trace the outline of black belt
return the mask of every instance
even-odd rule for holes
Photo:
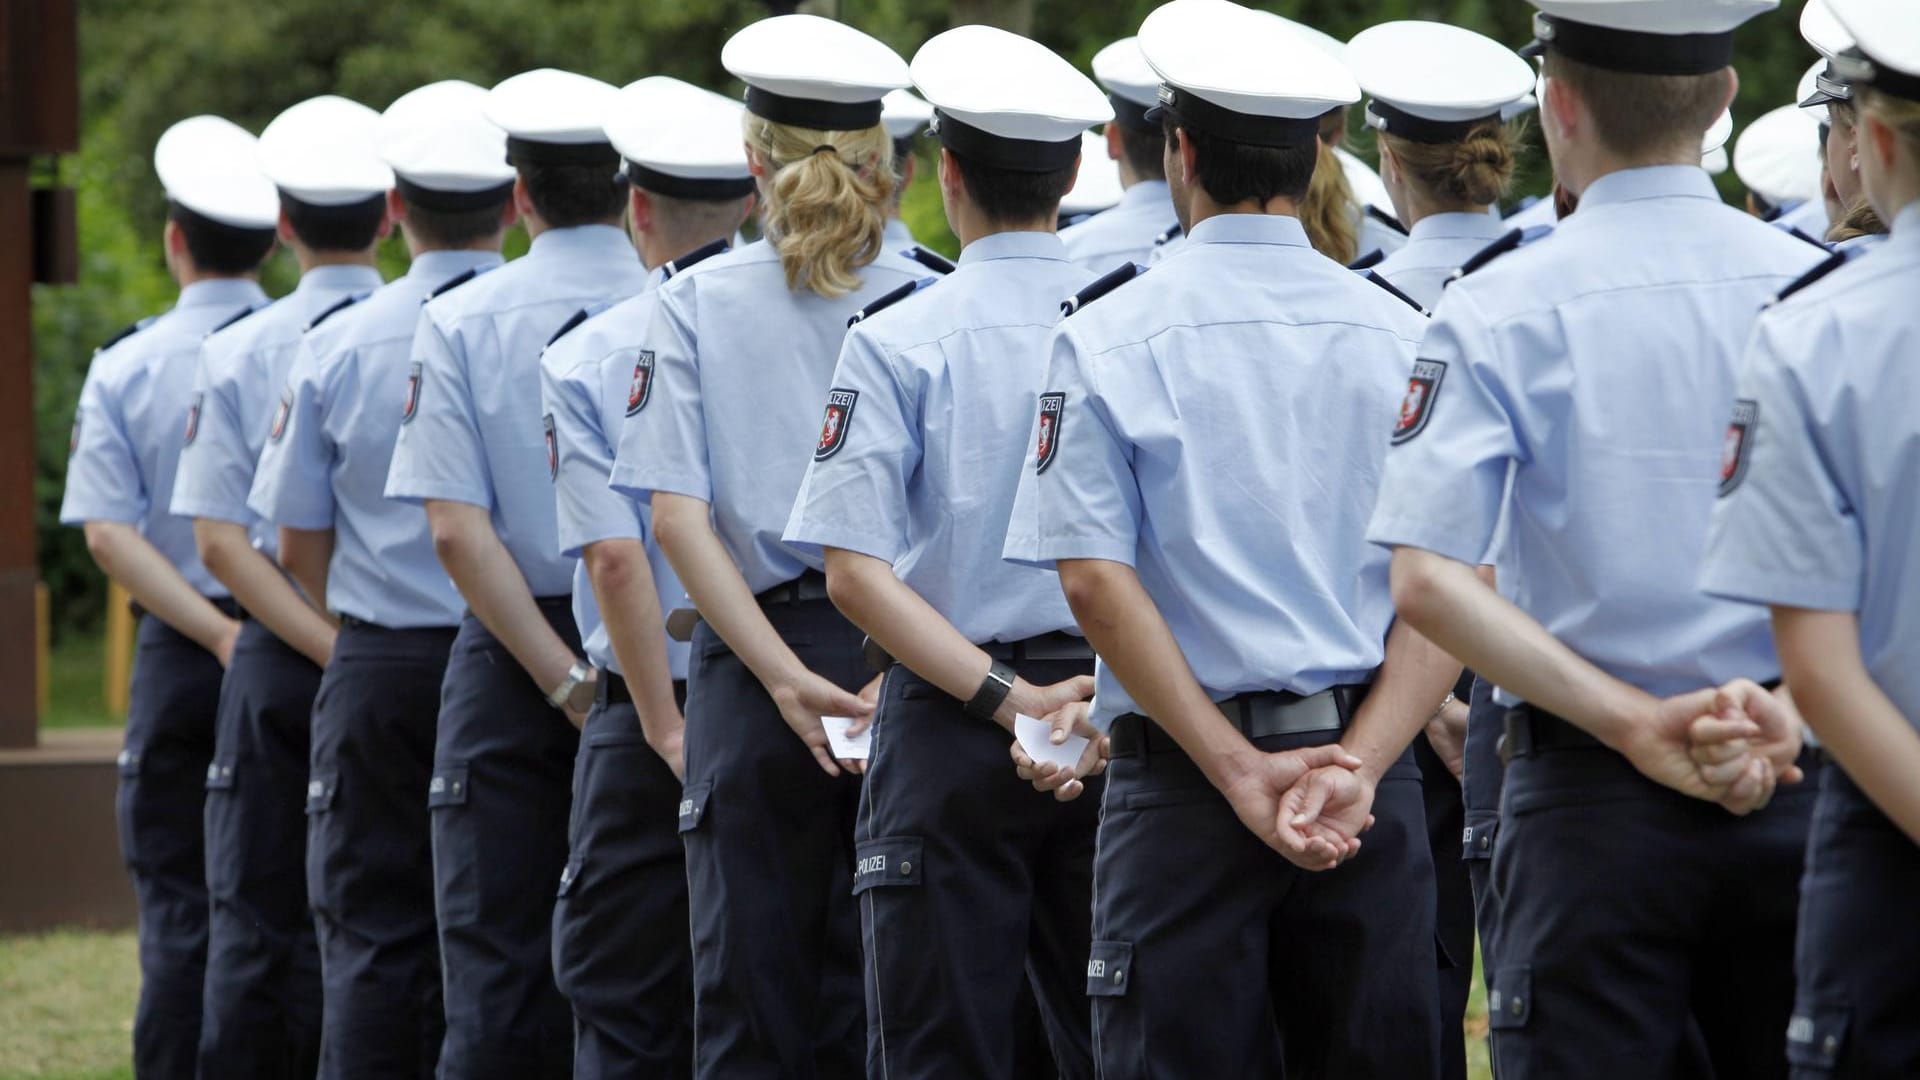
[[[348,614],[335,612],[341,629],[368,630],[392,633],[401,633],[409,631],[434,632],[453,632],[459,629],[455,626],[392,627]]]
[[[611,671],[601,670],[597,678],[596,702],[603,707],[633,703],[631,691],[625,679],[620,675]]]
[[[790,604],[827,599],[828,593],[825,575],[818,571],[808,570],[793,580],[757,593],[754,599],[763,606],[774,604]]]
[[[1530,704],[1524,703],[1506,711],[1498,751],[1503,764],[1509,763],[1514,759],[1544,752],[1578,749],[1608,749],[1601,740],[1575,724]],[[1761,685],[1770,692],[1781,684],[1776,678]]]
[[[222,597],[203,597],[226,617],[242,621],[248,617],[245,611],[231,595]],[[136,601],[128,600],[129,613],[137,620],[150,613]]]
[[[1249,741],[1276,736],[1343,730],[1370,690],[1371,684],[1344,684],[1306,697],[1286,691],[1250,692],[1217,703],[1221,711]],[[1150,719],[1135,712],[1116,718],[1109,733],[1113,758],[1162,753],[1184,753],[1175,740]]]
[[[1014,642],[989,642],[976,646],[993,659],[1018,666],[1025,663],[1041,661],[1086,661],[1096,658],[1091,645],[1082,637],[1062,632],[1050,632]],[[864,656],[871,671],[885,673],[897,661],[869,636],[863,642]]]

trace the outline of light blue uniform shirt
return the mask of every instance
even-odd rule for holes
[[[553,418],[558,466],[554,482],[560,554],[577,559],[587,545],[608,540],[632,540],[644,543],[663,615],[691,605],[681,584],[656,543],[651,528],[651,508],[609,488],[616,443],[629,410],[634,408],[652,375],[639,364],[640,342],[652,319],[659,285],[675,273],[672,262],[650,273],[645,291],[594,316],[550,345],[542,355],[542,386],[546,412]],[[590,660],[603,670],[620,671],[583,561],[577,567],[573,590],[575,616]],[[674,679],[686,679],[689,645],[668,638],[668,661]]]
[[[886,223],[883,236],[883,245],[886,250],[898,254],[920,245],[903,220],[896,218],[889,218]]]
[[[497,252],[433,251],[416,256],[406,274],[358,304],[333,314],[303,337],[287,380],[293,406],[280,436],[267,440],[248,504],[265,519],[294,529],[334,530],[335,540],[328,573],[326,605],[334,612],[392,628],[456,626],[466,607],[438,561],[424,512],[385,499],[383,495],[394,447],[408,401],[411,351],[423,303],[434,290],[464,272],[494,268],[502,262]]]
[[[855,551],[891,563],[897,575],[973,643],[1014,642],[1045,633],[1078,630],[1054,572],[1004,562],[1001,552],[1046,371],[1048,338],[1060,315],[1060,302],[1088,284],[1093,274],[1069,261],[1062,240],[1051,234],[1019,232],[984,236],[962,250],[957,271],[935,285],[857,325],[848,334],[832,382],[833,394],[857,394],[834,453],[810,462],[786,532],[788,541]]]
[[[277,302],[204,340],[201,348],[185,443],[179,461],[171,503],[172,513],[188,519],[203,518],[248,526],[254,547],[271,558],[278,552],[275,523],[262,518],[247,505],[261,451],[274,430],[283,429],[289,404],[284,393],[297,346],[308,323],[341,300],[372,292],[382,284],[379,272],[370,266],[319,266],[303,274],[295,290]]]
[[[97,353],[88,369],[75,419],[60,521],[70,526],[95,521],[133,525],[201,594],[218,598],[228,591],[201,565],[189,518],[176,516],[171,508],[176,468],[181,453],[202,341],[211,329],[269,301],[265,293],[251,280],[215,278],[183,287],[174,308],[146,322],[139,330]]]
[[[1471,565],[1485,555],[1504,504],[1510,515],[1498,562],[1500,591],[1569,647],[1613,676],[1662,697],[1741,677],[1766,680],[1779,674],[1764,611],[1702,595],[1696,585],[1741,348],[1764,301],[1820,258],[1818,250],[1721,203],[1710,177],[1696,167],[1670,166],[1616,172],[1594,182],[1552,236],[1503,256],[1446,289],[1392,428],[1395,444],[1368,536],[1379,544],[1427,549]]]
[[[1386,441],[1367,419],[1389,416],[1403,392],[1426,321],[1406,304],[1313,250],[1298,220],[1288,217],[1227,214],[1200,221],[1180,250],[1148,273],[1063,320],[1051,339],[1051,367],[1005,548],[1009,558],[1048,565],[1063,559],[1101,559],[1132,566],[1169,626],[1198,682],[1216,700],[1247,691],[1287,690],[1302,694],[1366,680],[1381,662],[1392,612],[1386,553],[1366,543],[1364,531],[1385,456]],[[1137,707],[1105,667],[1098,671],[1094,721],[1103,727]],[[1042,438],[1050,410],[1054,415],[1052,435]]]
[[[1059,237],[1072,261],[1097,276],[1128,262],[1146,263],[1154,250],[1156,240],[1177,221],[1167,182],[1163,180],[1146,180],[1126,189],[1118,204],[1060,232]]]
[[[823,402],[850,316],[884,294],[930,274],[925,267],[890,251],[857,272],[862,286],[848,295],[828,299],[806,289],[788,290],[778,252],[764,240],[698,264],[664,284],[641,351],[652,372],[641,404],[630,412],[619,439],[611,483],[615,489],[643,502],[658,490],[709,501],[716,532],[752,590],[758,593],[824,567],[818,546],[787,543],[781,539],[811,451],[821,443]]]
[[[1511,230],[1511,225],[1488,213],[1443,213],[1426,216],[1412,226],[1407,243],[1387,256],[1372,269],[1391,284],[1430,310],[1438,303],[1448,277],[1471,257]]]
[[[1830,226],[1825,200],[1817,197],[1799,202],[1786,209],[1771,222],[1781,229],[1796,229],[1817,240],[1823,240]]]
[[[412,364],[418,371],[416,409],[401,427],[385,492],[387,498],[460,502],[489,509],[495,531],[515,561],[535,598],[570,595],[576,560],[560,554],[553,487],[554,447],[541,410],[540,352],[561,326],[581,308],[630,297],[645,287],[646,272],[627,234],[621,228],[598,225],[545,231],[535,238],[526,256],[427,302],[413,345]]]
[[[1897,215],[1892,239],[1871,257],[1846,265],[1765,313],[1750,344],[1723,464],[1725,495],[1716,506],[1702,586],[1711,593],[1757,603],[1858,614],[1863,658],[1870,675],[1910,723],[1920,726],[1920,456],[1920,312],[1920,202]]]
[[[1559,217],[1555,207],[1553,195],[1550,191],[1547,195],[1507,216],[1503,221],[1508,229],[1519,228],[1523,230],[1540,226],[1551,226],[1557,224]]]

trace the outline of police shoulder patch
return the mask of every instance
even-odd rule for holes
[[[368,293],[360,293],[344,297],[315,316],[306,325],[303,332],[310,332],[336,314],[354,305],[366,297]]]
[[[289,426],[294,397],[292,387],[283,388],[273,419],[269,435],[270,441],[277,443],[282,440]]]
[[[549,412],[543,415],[542,421],[544,432],[544,439],[550,475],[550,479],[557,479],[559,463],[559,452],[555,422],[553,414]]]
[[[655,368],[655,354],[653,350],[641,350],[637,355],[630,385],[626,416],[631,417],[643,410],[650,400]]]
[[[1367,270],[1377,265],[1385,259],[1386,253],[1382,250],[1377,248],[1348,264],[1348,268],[1357,271]]]
[[[191,446],[197,437],[201,413],[205,396],[204,392],[194,392],[190,399],[183,439],[183,445]]]
[[[1397,445],[1407,442],[1419,435],[1428,424],[1448,366],[1446,362],[1435,360],[1417,360],[1414,365],[1392,434],[1392,444]]]
[[[1836,252],[1787,285],[1769,302],[1769,306],[1779,303],[1815,284],[1848,262],[1851,256],[1845,252]]]
[[[402,424],[411,422],[417,414],[423,383],[423,361],[414,361],[410,363],[403,408]]]
[[[850,328],[913,295],[919,290],[937,282],[937,278],[922,278],[903,285],[882,295],[849,317],[847,325]]]
[[[717,240],[668,262],[663,268],[664,276],[669,279],[675,275],[707,259],[730,250],[730,243],[726,238]]]
[[[1390,295],[1406,304],[1421,315],[1426,316],[1431,314],[1417,301],[1393,285],[1383,276],[1374,270],[1368,269],[1361,275],[1367,280],[1381,288]]]
[[[820,439],[813,455],[814,461],[823,461],[832,457],[844,447],[859,394],[857,390],[842,388],[830,389],[823,418]]]
[[[436,298],[476,278],[480,272],[479,268],[470,268],[438,285],[428,293],[427,299]]]
[[[1744,480],[1759,418],[1759,405],[1754,399],[1738,399],[1723,442],[1719,497],[1725,497],[1733,493]]]
[[[956,268],[956,264],[937,253],[920,246],[916,246],[903,253],[910,259],[942,275],[951,274]]]
[[[1062,302],[1061,307],[1062,317],[1071,316],[1088,304],[1106,295],[1122,285],[1147,271],[1147,267],[1133,262],[1127,262],[1098,278],[1073,296]]]
[[[1367,217],[1377,222],[1400,235],[1409,235],[1409,230],[1398,218],[1372,205],[1368,205],[1365,212]]]
[[[1036,474],[1044,474],[1057,456],[1066,395],[1062,392],[1047,392],[1039,396],[1039,408],[1036,426]]]

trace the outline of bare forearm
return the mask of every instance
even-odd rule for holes
[[[1399,758],[1416,734],[1426,727],[1460,676],[1461,664],[1425,638],[1404,621],[1397,621],[1388,635],[1383,664],[1365,702],[1353,718],[1340,742],[1364,763],[1363,769],[1377,780]]]
[[[279,558],[281,565],[305,594],[310,604],[318,609],[326,610],[328,572],[334,544],[333,530],[309,530],[281,527]]]
[[[134,526],[116,522],[89,522],[84,529],[89,551],[99,568],[120,585],[148,613],[213,653],[219,653],[222,642],[232,634],[233,622],[195,589],[172,563],[138,532]]]
[[[1861,661],[1857,620],[1852,614],[1774,609],[1774,628],[1786,679],[1800,713],[1853,781],[1915,844],[1920,842],[1920,735],[1875,682]]]
[[[241,606],[283,642],[323,668],[330,658],[336,632],[331,622],[305,600],[271,560],[252,547],[246,527],[236,523],[197,518],[194,527],[197,545],[208,570],[226,586]]]
[[[662,548],[703,619],[766,687],[793,680],[805,667],[770,623],[742,575],[711,526],[706,501],[656,492],[652,498],[655,528]]]
[[[899,580],[887,563],[869,556],[828,548],[826,560],[829,591],[838,609],[897,661],[923,679],[961,701],[972,699],[992,665],[992,658],[968,640],[917,593]]]
[[[1257,751],[1224,716],[1196,680],[1168,626],[1131,567],[1092,559],[1060,562],[1060,579],[1071,609],[1091,645],[1145,714],[1177,741],[1217,786],[1224,786],[1237,764]]]
[[[658,739],[683,722],[674,694],[661,606],[644,545],[635,540],[610,540],[589,545],[582,551],[591,585],[611,642],[635,704],[641,726],[652,737]]]
[[[1609,675],[1572,651],[1525,613],[1487,586],[1473,568],[1424,550],[1397,548],[1392,563],[1393,596],[1400,617],[1434,644],[1488,680],[1540,708],[1571,721],[1617,750],[1625,743],[1634,724],[1656,706],[1651,695]]]
[[[544,694],[560,684],[578,658],[570,647],[549,625],[517,564],[493,530],[486,510],[471,505],[428,501],[427,505],[437,553],[443,566],[475,616],[502,643]]]

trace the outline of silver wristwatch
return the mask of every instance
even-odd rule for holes
[[[556,709],[584,713],[593,706],[594,688],[593,669],[577,659],[570,667],[566,676],[547,696],[547,700]]]

